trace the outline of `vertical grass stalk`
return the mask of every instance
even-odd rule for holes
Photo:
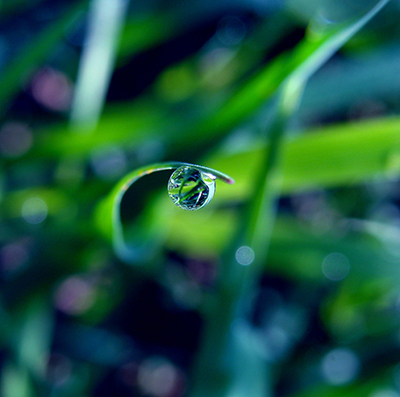
[[[263,162],[255,179],[255,188],[244,212],[237,235],[223,259],[219,283],[209,305],[204,310],[205,321],[202,344],[194,367],[192,397],[206,396],[210,397],[239,396],[242,390],[246,390],[246,394],[255,396],[269,396],[268,366],[252,347],[246,348],[241,340],[232,333],[233,320],[241,317],[240,305],[254,287],[266,264],[267,254],[276,214],[276,199],[280,193],[281,178],[280,163],[284,133],[287,121],[297,109],[305,85],[309,77],[376,14],[389,0],[381,0],[362,17],[325,31],[316,37],[310,32],[297,53],[296,66],[280,88],[277,108],[274,121],[271,125],[268,136],[269,140]],[[235,255],[237,248],[247,246],[254,254],[254,261],[244,266],[238,263]],[[250,380],[248,374],[243,365],[254,367],[253,376]],[[302,51],[310,40],[314,51]]]
[[[102,111],[114,66],[119,38],[125,19],[129,2],[128,0],[93,0],[91,4],[86,44],[83,50],[79,67],[76,87],[70,117],[72,125],[80,127],[83,125],[86,131],[92,131],[96,126]]]

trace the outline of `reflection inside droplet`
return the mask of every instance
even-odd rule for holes
[[[25,220],[27,222],[31,224],[38,224],[44,221],[47,217],[48,209],[46,204],[41,198],[34,197],[27,200],[23,203],[21,212],[22,216]]]
[[[333,281],[339,281],[345,278],[348,274],[350,270],[350,265],[347,257],[339,253],[331,253],[325,258],[322,264],[322,270],[325,276],[329,279]]]
[[[253,249],[247,246],[241,246],[236,252],[235,256],[238,263],[245,266],[249,265],[254,261],[255,255]]]
[[[359,371],[360,361],[356,354],[352,350],[344,348],[338,348],[329,352],[322,360],[322,372],[324,377],[327,382],[333,385],[342,385],[350,382],[355,379]]]
[[[168,183],[168,193],[175,205],[185,210],[197,210],[202,208],[210,202],[215,192],[215,180],[208,174],[204,173],[193,167],[187,166],[182,166],[175,171],[171,176]]]

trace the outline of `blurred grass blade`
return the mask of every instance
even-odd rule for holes
[[[393,228],[381,226],[379,238],[369,236],[370,230],[370,224],[360,221],[351,221],[340,230],[345,233],[343,238],[338,238],[334,231],[328,232],[324,235],[317,235],[293,216],[278,215],[272,236],[268,259],[267,271],[273,274],[298,280],[300,282],[306,280],[320,280],[324,278],[321,265],[325,257],[332,252],[340,252],[348,258],[352,265],[351,273],[348,279],[365,280],[371,277],[387,277],[394,274],[398,275],[400,270],[385,254],[380,243],[381,236],[393,231],[397,233],[390,236],[393,240],[399,232]],[[171,221],[171,229],[175,231],[169,235],[166,244],[169,249],[182,251],[190,255],[214,256],[220,254],[230,239],[237,220],[233,211],[219,211],[213,214],[212,220],[199,217],[193,220],[191,229],[184,228],[186,219],[183,214],[177,213]],[[381,263],[378,269],[376,263]]]
[[[47,297],[39,297],[31,300],[23,316],[20,336],[18,346],[17,345],[20,366],[24,368],[28,369],[29,373],[42,379],[45,375],[47,359],[50,351],[54,322],[51,308],[49,303]]]
[[[284,145],[284,135],[287,121],[298,108],[303,90],[310,76],[371,19],[389,0],[381,0],[368,12],[364,16],[357,20],[324,32],[316,37],[312,34],[307,37],[313,51],[309,52],[309,48],[300,46],[294,58],[294,62],[297,66],[284,82],[279,96],[276,114],[269,131],[269,145],[262,156],[261,166],[256,170],[255,186],[253,195],[250,199],[245,216],[244,223],[238,233],[238,238],[234,252],[241,246],[248,246],[252,248],[255,254],[254,264],[250,266],[238,266],[234,257],[226,267],[223,278],[227,288],[237,289],[237,284],[243,285],[243,273],[251,286],[254,280],[257,279],[263,270],[276,213],[276,198],[280,195],[283,181],[282,172],[282,161]],[[313,49],[313,43],[317,44]]]
[[[311,32],[309,32],[309,44],[314,42],[318,44],[311,54],[306,46],[299,49],[296,55],[300,60],[303,59],[299,67],[295,69],[285,87],[285,97],[284,104],[290,108],[294,96],[296,104],[296,99],[299,94],[297,87],[301,86],[301,82],[307,81],[310,76],[317,70],[339,49],[381,10],[390,0],[380,0],[373,8],[362,17],[356,21],[346,25],[337,27],[332,30],[330,29],[325,33],[323,29],[320,33],[317,29],[312,30],[313,26],[310,26]]]
[[[400,117],[386,117],[381,119],[371,120],[364,120],[351,123],[343,123],[311,129],[306,133],[285,139],[282,151],[282,194],[291,194],[301,191],[351,185],[368,182],[377,179],[397,178],[400,174],[400,139],[399,135],[400,123]],[[251,190],[252,182],[248,175],[253,175],[265,156],[265,148],[268,152],[268,143],[258,143],[247,149],[232,153],[220,153],[208,159],[207,163],[210,167],[222,169],[229,169],[236,182],[235,188],[228,192],[223,185],[219,190],[218,200],[238,200],[247,199]]]
[[[325,31],[321,31],[318,35],[309,28],[306,38],[290,53],[284,53],[274,59],[261,71],[240,88],[236,92],[214,115],[204,120],[196,130],[201,130],[204,134],[197,134],[199,143],[204,142],[233,128],[250,116],[262,105],[274,95],[280,87],[284,87],[285,94],[284,107],[293,106],[297,101],[297,96],[301,94],[302,88],[301,81],[305,81],[345,43],[385,6],[389,0],[381,0],[368,12],[362,18],[329,28]]]
[[[266,256],[270,241],[276,213],[276,197],[280,194],[282,177],[280,168],[284,134],[287,120],[297,109],[305,85],[309,77],[386,4],[388,0],[382,0],[362,18],[324,33],[317,38],[310,36],[297,48],[285,74],[280,75],[280,71],[273,69],[276,87],[281,87],[276,114],[269,131],[270,145],[256,171],[255,177],[250,176],[254,185],[253,193],[249,201],[237,234],[223,264],[218,288],[216,292],[218,305],[217,309],[205,313],[206,320],[202,342],[194,368],[194,382],[192,396],[228,396],[226,381],[233,369],[225,365],[226,355],[229,354],[231,363],[240,355],[240,349],[228,351],[228,345],[231,339],[230,332],[233,320],[237,313],[239,301],[249,294],[264,268]],[[264,85],[265,81],[259,81],[257,85],[252,85],[252,90],[239,92],[234,101],[226,105],[225,112],[218,115],[223,118],[218,121],[227,127],[234,119],[236,125],[238,116],[244,107],[247,114],[251,112],[251,97],[254,91],[260,94],[259,100],[265,90],[272,94],[274,90],[274,83],[271,79],[271,74],[267,74],[268,85]],[[235,259],[238,247],[246,247],[252,250],[256,260],[249,266],[243,266]],[[231,391],[232,396],[240,394],[241,388],[239,384],[236,390]],[[268,385],[264,385],[265,391],[259,391],[260,396],[267,393]],[[210,384],[205,380],[214,377],[214,382]],[[252,359],[257,360],[256,350]],[[221,341],[221,335],[225,335],[225,339]]]
[[[16,93],[21,89],[22,85],[28,81],[33,71],[48,57],[49,53],[62,38],[65,33],[66,29],[70,27],[75,20],[78,13],[85,10],[88,0],[83,0],[74,3],[59,17],[34,38],[20,54],[13,60],[9,64],[1,75],[0,80],[0,116],[4,114],[7,108],[7,104]]]
[[[182,28],[182,21],[180,21],[174,13],[160,13],[143,16],[136,16],[127,20],[121,33],[120,43],[118,47],[118,57],[121,62],[134,55],[134,54],[147,49],[163,42],[175,36]]]
[[[349,61],[346,57],[342,59],[335,59],[335,67],[322,70],[310,80],[306,87],[300,108],[300,123],[316,119],[323,120],[334,114],[338,114],[351,108],[356,104],[364,103],[367,97],[378,99],[378,103],[389,101],[400,91],[400,80],[397,79],[400,60],[400,50],[398,46],[393,45],[378,52],[374,51],[358,54]]]
[[[86,133],[76,134],[65,124],[58,124],[48,128],[37,136],[34,146],[28,154],[26,158],[31,158],[52,159],[61,157],[72,153],[78,156],[90,156],[93,150],[106,147],[109,145],[120,145],[124,147],[131,147],[134,145],[139,145],[147,140],[157,139],[159,130],[165,127],[165,122],[166,114],[165,110],[150,103],[146,100],[139,100],[136,104],[121,105],[116,109],[108,109],[107,113],[103,115],[95,131],[95,134]],[[79,130],[90,132],[93,130],[89,126],[81,125]],[[169,121],[173,123],[178,122],[175,118]]]
[[[384,180],[390,178],[397,178],[400,174],[400,117],[383,117],[375,120],[370,119],[348,123],[343,123],[314,128],[299,134],[284,139],[281,164],[282,170],[282,194],[292,194],[297,192],[323,188],[346,186],[368,182],[377,179]],[[249,175],[254,175],[261,163],[269,146],[268,142],[252,143],[250,147],[244,147],[237,151],[219,151],[203,161],[211,168],[228,170],[235,180],[234,189],[221,184],[213,201],[226,204],[249,199],[253,183]],[[54,156],[62,152],[63,147],[67,147],[74,153],[82,154],[85,150],[85,137],[91,140],[90,135],[76,135],[76,139],[69,139],[61,140],[57,145],[56,139],[52,140],[50,135],[45,140],[54,142]],[[112,136],[102,133],[96,142],[100,146],[102,138],[105,143],[112,140]],[[18,191],[7,199],[7,203],[16,203],[15,198],[20,197]],[[40,157],[42,149],[35,154]]]
[[[88,34],[81,58],[74,98],[71,111],[71,121],[73,125],[85,124],[91,126],[91,129],[95,128],[101,113],[105,100],[114,65],[117,49],[118,41],[125,18],[129,1],[127,0],[92,0],[88,30]]]
[[[250,213],[247,225],[247,231],[245,239],[242,243],[253,248],[258,258],[257,262],[261,264],[265,261],[268,244],[268,239],[272,231],[275,208],[274,202],[281,189],[282,181],[281,168],[282,146],[284,133],[287,119],[298,109],[303,91],[310,76],[317,70],[339,49],[372,18],[381,10],[388,0],[381,0],[373,8],[357,21],[327,31],[317,35],[315,31],[308,35],[308,41],[318,43],[317,47],[310,53],[301,48],[296,54],[299,60],[298,65],[283,84],[282,90],[280,94],[277,109],[277,113],[269,131],[269,147],[265,154],[265,160],[258,173],[255,192],[249,208]]]
[[[34,395],[29,377],[28,371],[25,369],[21,369],[10,363],[6,363],[2,369],[1,384],[1,389],[0,389],[2,397],[30,397]]]

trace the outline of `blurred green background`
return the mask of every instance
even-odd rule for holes
[[[139,1],[115,0],[0,0],[0,395],[6,397],[44,396],[261,397],[339,396],[400,397],[400,1],[268,0]],[[139,179],[123,195],[118,209],[128,256],[116,251],[111,210],[105,204],[121,193],[118,182],[138,168],[166,161],[182,161],[212,167],[236,179],[232,186],[217,180],[215,199],[205,208],[194,212],[175,207],[165,191],[170,171],[157,172]]]

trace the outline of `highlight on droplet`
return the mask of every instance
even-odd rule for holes
[[[244,266],[248,266],[249,265],[254,261],[255,255],[254,250],[251,248],[247,246],[243,246],[237,249],[235,256],[238,263]]]

